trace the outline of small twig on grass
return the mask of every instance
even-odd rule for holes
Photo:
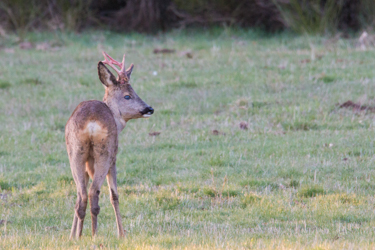
[[[353,101],[349,100],[339,105],[339,108],[352,108],[354,112],[355,111],[366,111],[375,112],[375,107],[373,106],[360,105],[360,104],[352,102]]]

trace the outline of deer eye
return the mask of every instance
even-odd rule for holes
[[[128,95],[127,94],[124,98],[127,100],[131,99],[132,98]]]

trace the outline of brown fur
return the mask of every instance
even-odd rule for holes
[[[100,212],[100,208],[98,204],[101,184],[102,185],[106,176],[109,187],[111,196],[111,202],[115,211],[118,233],[120,237],[124,236],[124,231],[121,221],[116,180],[116,157],[118,149],[118,135],[125,126],[127,121],[131,119],[140,118],[146,115],[141,111],[147,109],[151,108],[140,99],[128,82],[131,72],[128,72],[126,82],[119,79],[117,81],[110,71],[105,67],[103,63],[99,62],[98,67],[99,78],[105,87],[105,94],[102,102],[94,100],[86,101],[79,104],[69,119],[66,125],[65,130],[66,145],[73,177],[77,187],[77,199],[70,238],[80,237],[82,233],[83,222],[85,217],[87,203],[89,200],[92,220],[92,235],[95,235],[97,228],[97,216]],[[93,180],[88,191],[87,190],[89,178]],[[128,100],[124,99],[125,95],[130,95],[132,99]],[[146,114],[153,113],[153,110]]]

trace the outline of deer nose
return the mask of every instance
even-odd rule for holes
[[[154,110],[151,106],[148,108],[150,113],[153,114],[154,112]]]
[[[147,107],[143,110],[141,112],[143,115],[148,114],[146,115],[150,115],[154,113],[154,109],[151,107],[149,106]]]

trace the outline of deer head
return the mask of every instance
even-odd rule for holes
[[[136,93],[129,82],[134,65],[132,63],[129,68],[125,70],[125,54],[121,63],[115,60],[103,51],[103,53],[105,60],[98,63],[98,72],[99,78],[105,88],[105,94],[103,100],[113,112],[115,118],[124,120],[126,122],[131,119],[144,118],[148,118],[153,114],[154,110],[151,106],[147,105]],[[117,80],[111,72],[104,64],[110,65],[118,74]]]

